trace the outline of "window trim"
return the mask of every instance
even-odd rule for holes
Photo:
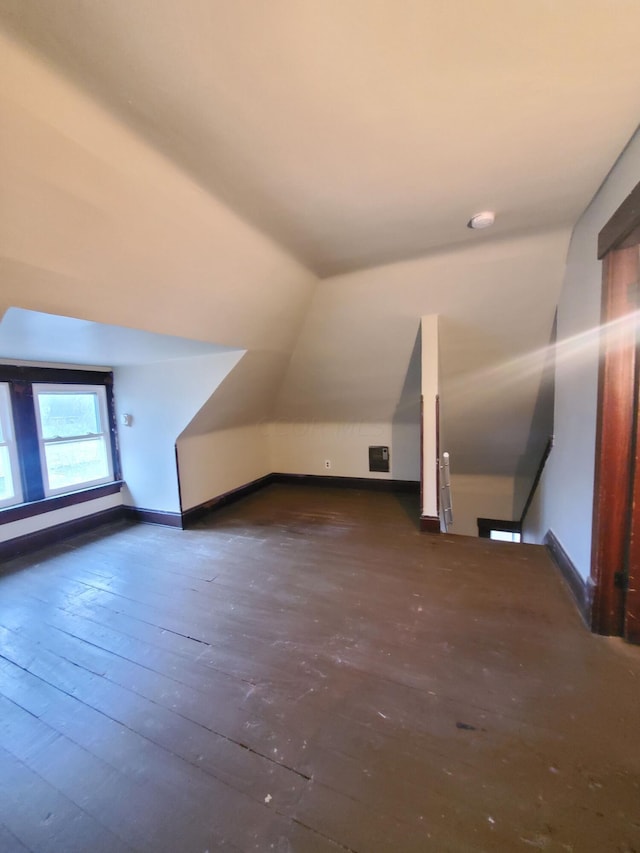
[[[0,418],[1,430],[0,447],[6,447],[8,451],[10,471],[14,494],[11,498],[0,499],[0,510],[23,503],[23,494],[19,460],[15,432],[10,386],[8,382],[0,382]]]
[[[105,484],[34,501],[9,506],[0,510],[0,524],[9,523],[33,517],[50,512],[105,497],[121,491],[124,481],[116,480]]]
[[[75,383],[32,383],[32,390],[36,421],[42,480],[45,498],[82,490],[114,481],[114,468],[112,458],[112,451],[109,439],[109,423],[105,385],[79,385]],[[71,436],[63,438],[48,439],[43,436],[41,413],[38,398],[40,394],[91,394],[97,396],[101,431],[89,436]],[[50,484],[46,453],[47,447],[65,441],[81,441],[90,440],[95,438],[103,438],[107,454],[107,474],[103,477],[83,481],[77,484],[52,488]]]
[[[0,524],[7,523],[45,513],[67,506],[80,503],[120,491],[123,484],[119,452],[113,389],[113,375],[111,371],[72,367],[49,367],[42,365],[20,365],[1,363],[0,368],[0,383],[9,383],[22,490],[22,503],[0,508]],[[103,385],[106,394],[108,435],[110,440],[113,471],[113,479],[99,486],[85,486],[48,497],[44,492],[32,385],[38,383],[56,385]]]

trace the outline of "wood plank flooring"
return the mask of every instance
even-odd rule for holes
[[[419,533],[412,497],[313,487],[273,485],[186,531],[143,525],[117,524],[5,564],[0,575],[0,851],[50,853],[264,851],[314,853],[468,853],[539,850],[573,853],[640,852],[640,649],[588,634],[543,548]]]

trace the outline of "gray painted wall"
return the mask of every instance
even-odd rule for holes
[[[601,282],[601,263],[597,258],[597,234],[638,182],[640,175],[640,133],[636,133],[601,188],[576,225],[573,231],[558,309],[554,419],[555,445],[548,461],[535,504],[525,524],[524,539],[530,542],[541,542],[547,530],[552,530],[582,576],[587,579],[590,571],[597,395]]]

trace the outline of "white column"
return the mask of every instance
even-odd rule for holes
[[[438,519],[437,458],[437,443],[436,402],[439,391],[438,326],[438,314],[422,316],[421,327],[421,343],[422,363],[421,390],[423,402],[422,435],[423,456],[422,461],[422,497],[421,516]]]

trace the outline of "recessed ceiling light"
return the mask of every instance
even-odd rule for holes
[[[477,230],[487,228],[493,225],[495,221],[495,213],[491,211],[482,211],[472,216],[467,225],[468,228],[475,229]]]

